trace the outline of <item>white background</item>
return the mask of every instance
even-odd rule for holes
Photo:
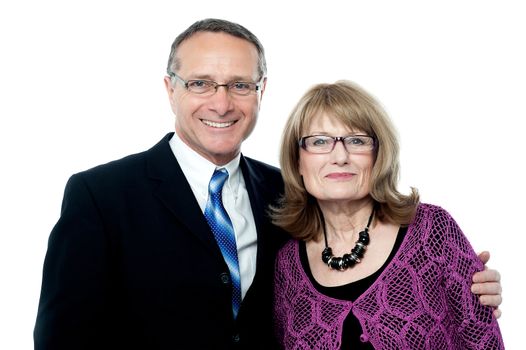
[[[524,136],[526,64],[525,44],[526,14],[517,1],[316,1],[280,2],[276,4],[257,1],[105,1],[13,1],[0,4],[0,284],[0,349],[31,349],[43,261],[49,233],[58,218],[64,186],[70,174],[150,147],[173,128],[174,119],[168,104],[162,81],[170,46],[175,36],[196,20],[213,16],[241,23],[255,33],[265,46],[268,60],[268,82],[257,129],[243,147],[244,154],[277,165],[278,143],[285,118],[302,93],[314,83],[350,79],[360,84],[382,102],[398,128],[401,139],[402,165],[401,191],[412,185],[420,189],[423,201],[441,205],[453,214],[477,251],[491,250],[490,266],[501,271],[504,290],[503,315],[499,321],[507,348],[516,350],[523,344],[522,319],[526,312],[521,294],[524,271],[524,187],[522,174],[525,146]]]

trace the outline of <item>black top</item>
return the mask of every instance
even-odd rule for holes
[[[318,292],[333,298],[343,300],[354,301],[368,289],[376,280],[393,258],[398,250],[404,238],[407,231],[407,227],[401,227],[398,232],[396,240],[389,256],[383,265],[374,273],[364,278],[354,282],[340,286],[330,287],[320,285],[313,277],[308,261],[305,242],[300,242],[299,247],[299,252],[302,266],[311,282]],[[362,333],[361,324],[351,311],[344,321],[342,335],[342,345],[341,349],[353,349],[374,350],[373,346],[368,342],[364,343],[359,339]]]

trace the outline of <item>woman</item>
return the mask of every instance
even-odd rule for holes
[[[275,309],[276,329],[281,345],[287,349],[502,349],[503,343],[498,325],[490,307],[481,305],[477,297],[470,292],[471,276],[484,267],[464,235],[451,216],[441,207],[420,203],[416,188],[406,195],[397,190],[399,147],[393,126],[381,107],[369,94],[350,82],[342,81],[333,84],[319,84],[305,94],[294,109],[285,127],[280,161],[286,189],[279,207],[272,208],[273,222],[288,231],[295,239],[288,242],[280,251],[276,261],[275,294]]]

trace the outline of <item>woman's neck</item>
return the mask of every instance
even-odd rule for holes
[[[366,226],[374,206],[374,202],[370,196],[361,200],[344,203],[326,202],[320,202],[319,205],[324,217],[328,239],[335,242],[341,241],[346,242],[353,239],[354,236]]]

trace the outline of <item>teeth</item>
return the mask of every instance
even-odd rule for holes
[[[205,125],[217,128],[225,128],[230,126],[234,124],[234,121],[219,123],[221,122],[215,122],[203,119],[202,121]]]

